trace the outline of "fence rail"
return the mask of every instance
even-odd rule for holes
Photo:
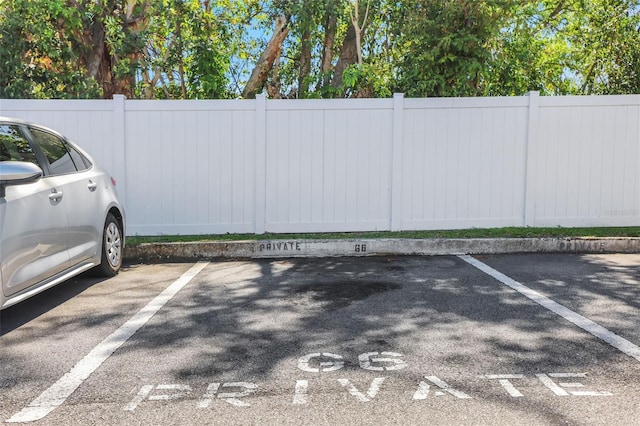
[[[117,96],[112,100],[0,100],[0,115],[17,117],[48,125],[73,139],[115,175],[128,213],[128,233],[142,235],[170,234],[328,232],[448,229],[479,227],[529,226],[640,226],[640,96],[540,97],[536,91],[524,97],[405,99],[400,93],[389,99],[321,100],[267,100],[263,95],[254,100],[181,101],[139,101]]]

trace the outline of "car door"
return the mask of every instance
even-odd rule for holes
[[[63,195],[62,202],[67,210],[68,228],[68,247],[70,262],[72,266],[94,259],[97,255],[100,248],[103,218],[99,202],[99,177],[91,166],[88,159],[84,157],[58,135],[36,127],[28,127],[34,140],[43,152],[49,164],[50,174],[55,178],[57,186]]]
[[[5,197],[0,198],[0,268],[2,272],[3,293],[8,297],[37,284],[68,268],[69,264],[67,245],[67,214],[54,179],[45,176],[34,183],[7,187]],[[3,147],[1,161],[26,161],[31,162],[45,169],[29,142],[21,125],[0,123],[0,143]]]

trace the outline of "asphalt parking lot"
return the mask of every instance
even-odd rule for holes
[[[358,258],[237,260],[126,266],[116,278],[100,281],[85,275],[0,313],[0,418],[1,422],[57,425],[172,424],[554,424],[635,424],[640,406],[640,254],[521,254],[482,256],[385,256]]]

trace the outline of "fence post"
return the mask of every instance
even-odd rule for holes
[[[404,108],[404,93],[395,93],[393,96],[393,127],[391,153],[391,192],[390,231],[397,231],[401,230],[402,222],[402,166],[403,130]]]
[[[528,112],[527,132],[525,157],[525,177],[524,200],[524,226],[531,227],[535,226],[535,207],[536,197],[535,184],[537,176],[535,176],[536,171],[538,143],[539,95],[539,91],[531,91],[528,95],[529,99]]]
[[[266,231],[266,139],[266,94],[262,93],[256,95],[256,112],[255,127],[256,131],[255,136],[255,181],[254,185],[255,201],[255,211],[254,234],[264,234]]]
[[[128,183],[126,178],[127,162],[126,153],[125,104],[126,96],[114,93],[113,98],[113,121],[114,143],[113,158],[114,170],[112,171],[122,185],[117,187],[119,194],[126,208],[128,204],[127,193],[127,189]]]
[[[638,109],[637,119],[636,124],[637,124],[636,129],[637,135],[636,133],[637,147],[638,147],[637,152],[637,160],[636,164],[640,164],[640,95],[636,95],[635,98]],[[640,226],[640,184],[636,184],[636,203],[634,207],[635,209],[634,215],[636,216],[636,221],[635,226]]]

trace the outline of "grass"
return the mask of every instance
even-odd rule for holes
[[[172,242],[223,241],[279,240],[312,239],[366,239],[389,238],[423,239],[444,238],[547,238],[592,237],[640,237],[640,227],[614,227],[592,228],[564,228],[560,227],[550,228],[508,227],[504,228],[473,229],[455,230],[385,232],[322,233],[294,234],[264,234],[260,235],[250,234],[195,235],[173,236],[166,235],[160,236],[135,236],[127,237],[127,245],[133,246],[145,243]]]

